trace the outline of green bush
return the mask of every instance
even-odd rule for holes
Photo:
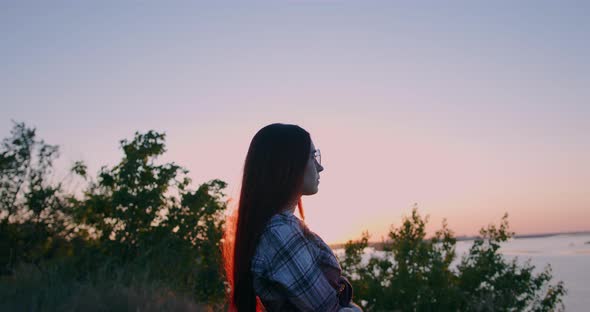
[[[124,155],[120,162],[111,168],[102,167],[95,182],[91,180],[80,198],[66,193],[60,183],[52,183],[53,162],[57,156],[58,148],[38,139],[35,131],[18,122],[0,148],[0,268],[2,305],[28,307],[23,310],[52,310],[76,298],[86,298],[105,289],[112,295],[119,290],[133,296],[153,283],[170,294],[215,306],[222,304],[227,293],[221,262],[220,242],[224,223],[223,213],[226,207],[224,190],[227,183],[213,179],[192,190],[187,170],[173,163],[159,164],[155,160],[165,152],[164,135],[153,131],[143,134],[137,133],[132,141],[122,140],[121,145]],[[71,171],[87,179],[87,167],[81,162],[76,162]]]
[[[562,298],[566,292],[562,282],[550,284],[552,278],[550,265],[538,274],[533,273],[534,267],[529,263],[519,264],[516,259],[508,262],[498,251],[501,243],[512,237],[513,233],[509,232],[506,214],[499,227],[492,225],[480,231],[480,237],[475,240],[468,253],[462,259],[456,268],[450,267],[456,257],[455,248],[456,240],[444,221],[440,230],[430,239],[426,239],[425,227],[427,219],[420,216],[415,207],[411,215],[403,220],[401,226],[392,228],[389,234],[389,240],[383,243],[384,257],[371,256],[367,263],[362,261],[362,256],[368,244],[368,232],[359,241],[349,241],[345,246],[345,255],[341,262],[344,273],[351,281],[355,291],[355,301],[364,302],[366,311],[551,311],[563,309]]]

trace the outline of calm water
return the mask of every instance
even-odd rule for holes
[[[539,272],[548,264],[551,264],[554,281],[561,280],[565,283],[568,292],[564,299],[566,311],[590,311],[590,243],[590,233],[581,235],[561,235],[539,238],[528,238],[514,239],[502,245],[501,252],[508,258],[516,257],[520,263],[529,259]],[[465,254],[472,245],[472,241],[462,241],[457,243],[456,249],[458,257]],[[370,248],[366,248],[365,261],[373,254],[379,257],[381,253]],[[343,250],[337,250],[338,257],[342,254]]]

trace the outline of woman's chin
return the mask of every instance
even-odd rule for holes
[[[304,194],[301,195],[313,195],[317,193],[318,193],[319,190],[317,186],[312,190],[308,190],[302,193]]]

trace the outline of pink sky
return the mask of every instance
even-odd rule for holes
[[[295,123],[307,129],[322,152],[324,169],[318,195],[304,198],[308,225],[328,242],[343,242],[368,230],[377,241],[417,203],[421,213],[430,215],[430,231],[438,229],[444,216],[457,235],[472,235],[488,223],[497,223],[506,211],[514,232],[529,233],[590,230],[590,105],[589,20],[580,5],[546,2],[492,3],[457,2],[455,6],[433,2],[427,5],[325,1],[255,2],[249,5],[134,3],[103,5],[89,3],[0,4],[0,51],[0,117],[0,130],[7,136],[12,118],[36,127],[47,142],[62,145],[61,169],[80,159],[88,163],[91,173],[120,159],[118,140],[131,137],[134,132],[152,129],[167,132],[168,152],[162,161],[173,161],[188,168],[195,183],[217,178],[229,183],[228,194],[236,198],[245,154],[252,136],[264,125],[275,122]]]

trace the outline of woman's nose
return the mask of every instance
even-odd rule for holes
[[[318,172],[322,172],[324,169],[324,168],[321,164],[317,164],[317,170]]]

